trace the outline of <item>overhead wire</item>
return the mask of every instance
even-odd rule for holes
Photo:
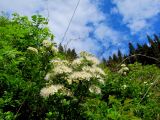
[[[65,39],[66,36],[71,24],[77,9],[81,0],[78,0],[77,4],[72,15],[68,25],[64,34],[60,43],[61,45]]]

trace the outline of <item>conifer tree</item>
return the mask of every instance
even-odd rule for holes
[[[133,43],[129,43],[129,50],[130,54],[134,55],[133,54],[135,53],[135,49],[133,45],[131,44]]]
[[[118,61],[121,62],[122,60],[122,54],[120,50],[118,50]]]
[[[64,50],[62,44],[60,43],[58,47],[58,49],[60,53],[64,53]]]

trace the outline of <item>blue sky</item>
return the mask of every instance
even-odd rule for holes
[[[146,38],[146,34],[153,35],[154,33],[159,34],[160,32],[160,0],[81,0],[72,22],[70,27],[65,38],[64,45],[70,40],[68,47],[74,48],[79,52],[83,50],[90,52],[101,58],[103,57],[106,58],[116,52],[120,49],[123,54],[127,54],[128,50],[128,43],[131,42],[136,45],[136,43],[143,43],[147,42]],[[44,15],[45,17],[49,16],[49,24],[48,26],[55,35],[55,41],[59,43],[62,39],[70,19],[72,15],[78,0],[24,0],[26,1],[18,0],[0,0],[0,11],[11,13],[16,12],[22,15],[30,16],[38,13]]]

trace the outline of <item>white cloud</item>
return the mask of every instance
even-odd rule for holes
[[[115,11],[114,9],[118,9],[118,13],[120,13],[123,17],[123,21],[131,30],[133,34],[141,31],[142,30],[149,28],[151,26],[152,22],[149,22],[147,21],[151,19],[160,13],[160,0],[113,0],[113,2],[116,6],[117,7],[112,9],[114,10],[111,11]]]
[[[14,12],[18,12],[20,14],[26,15],[30,15],[34,13],[39,9],[40,9],[41,6],[44,5],[43,1],[41,0],[23,0],[25,1],[19,0],[1,0],[0,3],[0,11]]]
[[[106,50],[102,53],[102,57],[109,57],[109,55],[113,55],[112,54],[117,52],[118,51],[118,47],[124,54],[127,50],[125,46],[124,48],[125,43],[126,45],[128,41],[127,42],[128,38],[126,34],[125,36],[123,32],[121,32],[117,31],[111,27],[103,23],[102,23],[98,25],[95,31],[95,35],[96,39],[98,39],[101,43],[103,47],[105,47]]]
[[[101,3],[101,1],[99,0],[81,0],[72,22],[66,36],[65,43],[71,39],[82,38],[84,39],[75,40],[71,41],[68,47],[74,48],[78,51],[85,50],[91,52],[99,52],[100,49],[101,51],[101,46],[97,46],[97,39],[103,43],[101,44],[107,48],[109,47],[109,43],[120,46],[122,42],[120,38],[120,33],[112,28],[106,24],[103,24],[104,21],[106,21],[106,15],[100,11],[98,7]],[[18,0],[1,0],[0,3],[0,11],[18,12],[20,14],[30,16],[34,14],[35,14],[38,10],[40,14],[47,16],[47,7],[49,11],[49,26],[53,32],[55,36],[55,40],[56,42],[60,42],[62,40],[63,36],[68,24],[71,17],[78,1],[79,0],[24,0],[26,1]],[[93,33],[96,38],[96,39],[91,39],[89,35],[91,33]],[[91,26],[86,24],[90,23],[92,25]],[[108,39],[104,41],[105,38],[109,38]],[[106,53],[108,51],[105,51],[105,55]]]

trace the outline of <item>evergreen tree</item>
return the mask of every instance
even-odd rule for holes
[[[77,54],[75,50],[76,49],[72,49],[71,53],[72,55],[72,59],[73,59],[77,58]]]
[[[121,62],[122,60],[122,54],[120,50],[118,50],[118,61]]]
[[[118,61],[118,58],[116,54],[113,54],[113,61],[116,62]]]
[[[109,61],[112,61],[112,57],[110,55],[109,57]]]
[[[129,43],[129,53],[133,55],[135,53],[135,49],[133,45],[131,44],[133,43]]]
[[[61,46],[61,42],[58,47],[58,49],[60,53],[64,53],[64,49],[62,45]]]
[[[149,35],[147,35],[148,42],[149,42],[152,47],[154,43],[153,41]]]

